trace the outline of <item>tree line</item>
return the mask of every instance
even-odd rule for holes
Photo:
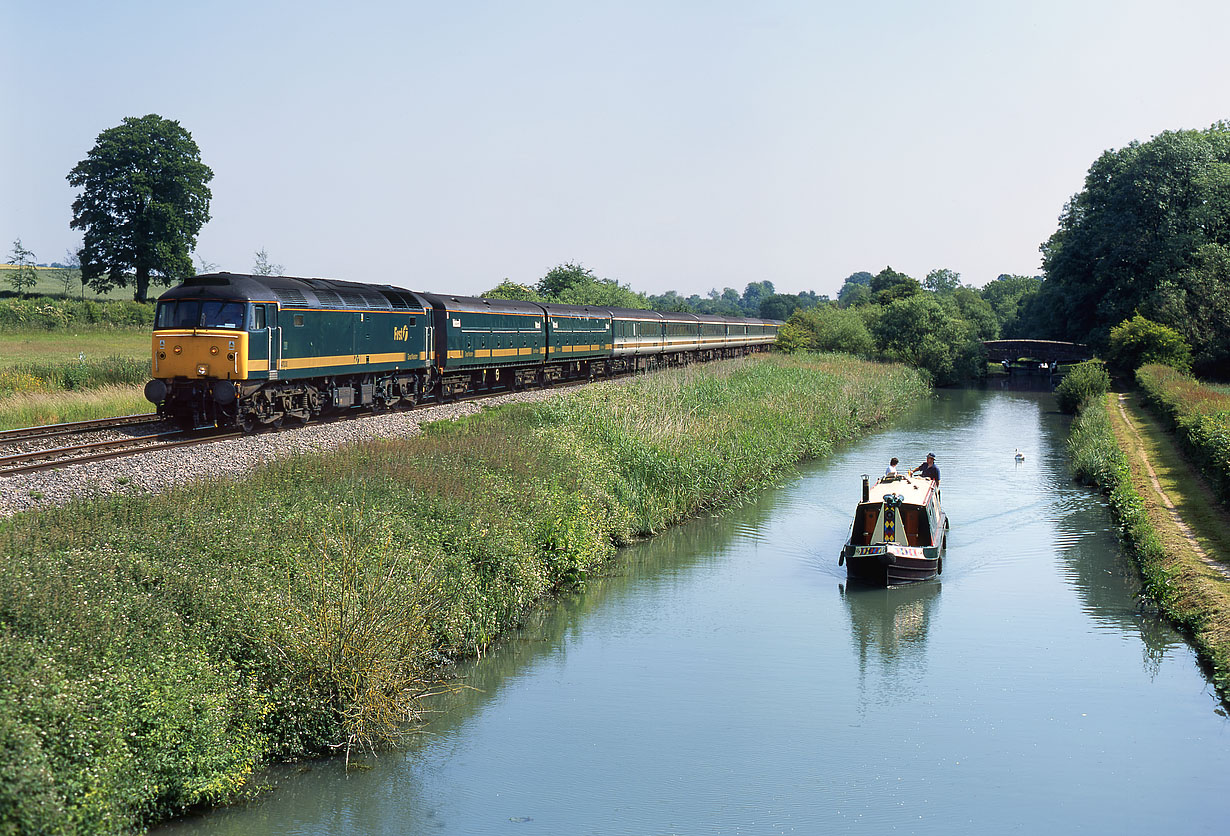
[[[927,369],[938,382],[951,382],[981,370],[977,344],[985,339],[1025,337],[1083,342],[1106,350],[1111,330],[1136,317],[1175,331],[1189,348],[1193,370],[1205,375],[1230,377],[1230,122],[1219,122],[1206,130],[1173,131],[1102,154],[1090,167],[1083,189],[1065,205],[1056,232],[1042,244],[1043,276],[1002,275],[980,288],[962,284],[958,274],[942,267],[919,280],[887,267],[877,273],[857,272],[846,279],[835,300],[817,293],[781,294],[770,281],[750,281],[742,293],[730,287],[685,297],[675,291],[645,295],[576,263],[559,264],[532,286],[506,280],[485,292],[485,296],[787,320],[782,347],[840,350],[906,360]],[[151,283],[168,285],[194,273],[191,257],[200,229],[209,219],[211,169],[201,161],[200,149],[180,123],[151,114],[101,132],[88,156],[68,172],[69,183],[78,188],[70,226],[83,232],[83,246],[69,258],[80,264],[81,282],[97,291],[132,286],[135,300],[144,301]],[[19,291],[31,285],[33,256],[17,239],[12,256],[17,268],[10,280]],[[280,272],[261,249],[253,272]]]

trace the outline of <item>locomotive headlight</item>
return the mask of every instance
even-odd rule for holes
[[[217,346],[211,346],[210,350],[210,354],[212,355],[216,355],[220,352]]]
[[[173,351],[176,355],[178,355],[182,353],[182,347],[178,345],[174,346]]]
[[[196,368],[197,375],[202,377],[208,375],[209,368],[207,364],[198,364]]]

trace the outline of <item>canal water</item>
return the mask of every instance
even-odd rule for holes
[[[556,604],[462,672],[464,687],[435,701],[429,726],[405,750],[365,759],[370,769],[345,773],[338,761],[318,762],[288,775],[261,801],[166,827],[175,834],[506,834],[1049,833],[1225,833],[1224,782],[1230,771],[1230,724],[1187,645],[1139,602],[1134,570],[1120,551],[1102,499],[1071,482],[1065,467],[1066,424],[1048,393],[945,390],[893,428],[838,451],[791,482],[718,516],[707,516],[624,551],[607,576]],[[943,576],[935,582],[888,590],[850,588],[837,560],[865,472],[877,476],[894,454],[909,468],[930,452],[936,452],[951,529]]]

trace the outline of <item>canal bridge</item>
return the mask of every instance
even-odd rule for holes
[[[1020,359],[1029,359],[1053,364],[1083,362],[1093,358],[1094,353],[1087,345],[1067,342],[1027,339],[997,340],[983,342],[989,362],[1014,362]]]

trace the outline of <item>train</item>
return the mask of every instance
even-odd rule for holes
[[[280,425],[288,419],[304,422],[357,409],[384,410],[455,399],[467,393],[507,391],[767,352],[775,340],[781,321],[592,306],[578,306],[418,292],[386,284],[369,284],[333,279],[245,275],[219,272],[193,276],[157,298],[152,344],[152,374],[144,393],[160,416],[186,428],[237,427],[247,432]]]

